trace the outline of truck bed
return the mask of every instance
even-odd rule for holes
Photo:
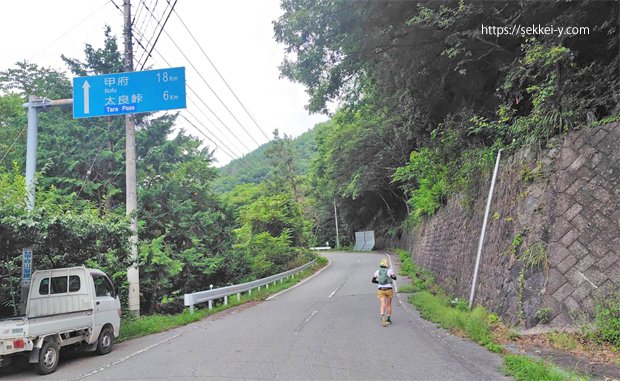
[[[0,340],[8,340],[22,338],[32,338],[57,333],[64,333],[92,327],[93,323],[93,309],[87,310],[27,318],[23,316],[0,321]]]

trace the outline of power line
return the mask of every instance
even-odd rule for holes
[[[108,2],[107,0],[100,6],[91,13],[76,24],[70,28],[65,32],[42,49],[30,58],[25,61],[29,62],[45,51],[56,43],[83,23],[94,15],[98,13],[101,9],[105,7]]]
[[[153,27],[153,31],[151,35],[146,42],[146,46],[148,47],[152,45],[154,48],[155,44],[150,44],[157,34],[157,27],[162,26],[161,22],[163,19],[168,9],[169,3],[167,3],[163,11],[160,19],[158,20],[154,17],[150,17],[150,15],[153,15],[159,1],[156,1],[155,5],[152,10],[145,5],[145,9],[149,12],[146,15],[147,20],[148,18],[147,29],[151,22],[151,20],[155,20],[157,24]],[[144,62],[141,65],[143,68],[150,56],[148,50],[145,50],[139,59],[139,62],[142,62],[142,59],[146,53],[146,58],[144,58]]]
[[[204,137],[215,145],[216,149],[219,149],[233,160],[239,157],[227,146],[219,139],[216,136],[215,138],[207,135],[205,131],[208,129],[204,125],[195,115],[186,110],[183,111],[188,114],[194,118],[201,126],[205,128],[205,130],[201,129],[189,120],[186,116],[181,113],[180,116],[193,126],[197,131],[201,133]]]
[[[200,108],[198,104],[194,102],[191,98],[188,98],[189,102],[203,115],[210,124],[210,125],[214,127],[220,135],[226,137],[228,142],[234,145],[236,143],[233,143],[230,139],[230,134],[228,135],[220,130],[218,126],[213,122],[209,116],[207,116],[205,112]],[[249,153],[251,150],[244,146]],[[197,94],[193,94],[198,98],[200,98]],[[234,134],[233,137],[237,138]],[[242,152],[238,150],[237,150],[237,152]],[[244,153],[239,154],[242,156],[243,154]]]
[[[217,139],[220,143],[222,147],[218,146],[216,142],[205,134],[202,129],[199,128],[182,114],[179,115],[184,119],[198,131],[210,141],[215,145],[216,149],[220,149],[224,154],[233,160],[239,159],[240,158],[233,154],[231,154],[230,148],[225,145],[218,139]],[[193,114],[185,110],[189,114],[196,119],[199,124],[206,128]],[[248,166],[245,162],[241,162],[246,168],[251,170],[252,168]],[[222,149],[223,146],[226,150]]]
[[[235,135],[221,119],[202,99],[191,87],[188,83],[187,86],[191,93],[192,92],[209,111],[220,122],[229,132],[237,141],[249,151],[251,151],[250,150],[237,135]],[[233,152],[231,149],[220,141],[220,144],[226,148],[229,152],[225,152],[227,156],[234,160],[239,158],[233,153],[231,156],[230,152]],[[158,54],[161,59],[169,66],[171,66],[170,64],[156,48],[155,50],[155,45],[153,44],[150,52],[154,51],[154,52]],[[190,123],[195,128],[203,135],[209,140],[213,142],[213,139],[210,138],[201,130],[194,124]],[[196,72],[200,75],[203,80],[211,90],[217,96],[213,90],[208,84],[205,79],[201,76],[199,71],[192,65],[192,66]],[[140,40],[134,34],[133,38],[135,39],[139,46],[141,46],[145,51],[144,46]],[[217,125],[210,120],[203,111],[199,108],[198,109],[209,121],[213,126],[217,128]],[[199,120],[196,116],[190,113],[206,130],[208,130],[206,126],[202,123]],[[149,12],[151,15],[151,17],[157,21],[158,25],[161,23],[156,19],[154,14],[147,8],[146,8]],[[189,61],[187,57],[183,52],[178,46],[175,42],[175,45],[185,58]],[[145,38],[144,33],[143,35],[141,31],[133,30],[136,31],[138,35],[139,34],[141,38]],[[164,29],[164,31],[170,40],[174,42],[174,41],[166,31]],[[117,8],[122,13],[124,12],[112,1],[114,0],[110,0]],[[168,14],[168,18],[171,13],[173,10],[172,8],[171,10]],[[219,97],[218,98],[222,104],[224,103],[219,98]],[[253,140],[254,140],[252,136],[248,134]],[[160,32],[160,34],[163,29],[163,26]],[[219,130],[218,128],[218,132],[223,133]],[[230,114],[230,110],[227,109]],[[239,123],[238,119],[237,122]],[[226,105],[223,106],[226,107]],[[176,5],[176,0],[175,3]],[[148,42],[147,45],[148,47]]]
[[[150,49],[149,54],[152,52],[162,32],[166,32],[166,35],[168,35],[164,28],[166,24],[169,19],[171,14],[174,9],[175,5],[176,7],[177,0],[175,0],[175,1],[172,5],[170,10],[164,21],[156,38]],[[140,69],[141,70],[143,69],[145,64],[147,60],[145,58],[145,62],[142,65]],[[152,12],[151,15],[153,15]]]
[[[26,125],[24,125],[18,135],[13,141],[5,153],[0,160],[0,163],[3,162],[6,157],[10,151],[14,148],[14,146],[17,141],[21,136],[25,130],[26,129]]]
[[[189,91],[197,97],[198,99],[204,106],[222,125],[246,150],[251,151],[243,142],[221,119],[206,103],[191,86],[187,83],[186,85]],[[156,52],[166,65],[171,66],[171,65],[156,48],[154,51]],[[210,122],[215,126],[217,126],[211,120]]]
[[[254,118],[229,85],[220,72],[206,53],[205,51],[177,12],[173,10],[176,16],[189,34],[218,75],[235,98],[263,135],[269,142],[270,138],[264,131],[258,124]]]
[[[188,88],[198,99],[207,109],[210,113],[214,115],[215,117],[224,127],[247,151],[251,151],[251,149],[245,145],[245,143],[233,132],[206,103],[189,85],[190,84],[186,84]],[[213,125],[215,125],[214,122]]]
[[[243,143],[221,120],[197,94],[188,84],[187,86],[188,88],[207,108],[223,125],[245,148],[249,150]],[[243,154],[235,154],[234,151],[225,144],[214,134],[215,140],[219,142],[221,146],[225,148],[227,151],[222,150],[226,155],[230,157],[234,160],[239,158]],[[194,124],[190,122],[190,124],[208,140],[212,142],[216,145],[216,148],[219,148],[217,144],[214,139],[208,136],[199,128]],[[226,136],[219,129],[201,109],[197,107],[197,108],[217,130],[221,135]],[[208,131],[209,130],[195,115],[190,112],[186,110],[194,119]],[[170,66],[168,62],[156,48],[155,51],[166,64]],[[134,38],[138,44],[142,46],[141,41],[134,36]]]
[[[192,67],[198,75],[219,101],[233,118],[239,125],[243,130],[254,142],[258,146],[262,145],[256,141],[256,140],[241,123],[230,109],[226,105],[215,91],[209,84],[201,73],[183,51],[176,42],[170,35],[167,31],[162,29],[162,30],[178,50]],[[175,5],[177,1],[175,0]]]

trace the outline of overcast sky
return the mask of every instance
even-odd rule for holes
[[[292,136],[297,136],[313,127],[315,123],[328,119],[323,115],[309,115],[304,106],[307,102],[307,96],[302,86],[280,78],[278,69],[283,57],[283,47],[274,41],[272,23],[281,13],[278,0],[178,0],[175,9],[178,16],[172,13],[163,33],[155,47],[156,52],[146,63],[156,69],[168,67],[186,66],[186,83],[196,94],[187,89],[187,110],[181,113],[215,141],[218,166],[249,152],[267,140],[226,87],[183,25],[182,20],[211,60],[267,136],[276,128]],[[122,49],[123,16],[110,0],[22,0],[4,3],[0,28],[1,42],[0,70],[5,70],[24,60],[43,66],[67,70],[59,55],[83,59],[84,43],[91,43],[95,48],[102,47],[104,25],[109,24]],[[132,17],[136,17],[134,27],[142,37],[138,37],[145,46],[152,35],[168,4],[167,0],[132,0]],[[186,129],[191,135],[207,139],[184,119],[179,117],[177,126]],[[207,87],[208,83],[240,122],[241,127]],[[140,47],[134,45],[135,58],[139,59],[143,53]],[[113,0],[122,9],[123,0]],[[213,110],[217,117],[209,112],[203,102]],[[145,9],[144,4],[153,12],[155,18]],[[206,141],[211,148],[215,143]],[[204,80],[196,73],[197,68]]]

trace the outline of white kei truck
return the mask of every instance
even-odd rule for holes
[[[119,336],[121,312],[121,305],[112,283],[103,271],[83,267],[77,267],[35,271],[32,276],[25,315],[0,320],[0,367],[8,364],[17,356],[26,356],[40,374],[48,374],[55,371],[59,361],[61,347],[73,346],[76,350],[95,351],[100,354],[108,354],[112,349],[114,338]]]

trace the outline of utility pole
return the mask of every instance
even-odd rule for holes
[[[131,251],[130,256],[132,263],[127,271],[127,275],[129,287],[128,304],[130,312],[138,317],[140,313],[140,293],[139,280],[138,257],[137,206],[136,163],[135,130],[135,121],[133,115],[129,114],[125,116],[126,130],[126,214],[131,218],[131,230],[132,234],[130,238]],[[125,71],[129,72],[133,71],[132,31],[131,18],[131,5],[130,0],[124,0],[124,48],[125,52],[124,61]]]
[[[338,219],[337,214],[337,208],[335,199],[335,197],[333,201],[334,209],[335,220],[336,232],[336,248],[338,248],[340,247],[339,236]]]

